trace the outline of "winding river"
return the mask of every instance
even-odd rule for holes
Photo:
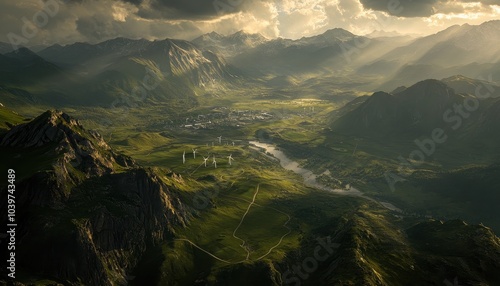
[[[362,192],[351,186],[349,186],[349,189],[335,189],[322,184],[316,181],[317,176],[310,170],[300,167],[298,163],[292,160],[285,155],[281,150],[277,149],[274,145],[266,143],[255,141],[250,141],[249,143],[254,150],[260,151],[264,150],[264,154],[268,155],[268,153],[272,155],[275,158],[279,160],[281,166],[285,169],[290,170],[302,176],[304,180],[306,186],[330,192],[341,195],[345,195],[361,197],[378,203],[384,207],[392,211],[401,212],[401,210],[395,206],[390,203],[386,202],[382,202],[370,197],[366,196]]]

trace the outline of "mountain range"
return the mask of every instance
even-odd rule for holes
[[[326,78],[334,73],[342,82],[356,77],[359,86],[367,90],[381,90],[389,92],[402,85],[409,85],[428,78],[444,78],[459,74],[472,78],[487,78],[491,82],[500,76],[499,55],[496,49],[499,39],[500,21],[491,21],[475,26],[471,25],[453,26],[436,34],[414,39],[397,36],[368,37],[358,36],[342,29],[331,29],[320,35],[293,40],[280,38],[268,39],[258,34],[250,34],[242,31],[225,36],[214,32],[200,36],[192,41],[166,39],[153,41],[118,38],[96,44],[76,43],[64,46],[52,45],[35,53],[23,48],[16,52],[10,51],[8,44],[2,44],[0,59],[2,76],[0,83],[7,98],[6,103],[17,105],[32,101],[45,103],[50,106],[72,105],[109,106],[114,102],[133,102],[145,104],[168,100],[180,102],[175,107],[183,105],[187,107],[197,105],[197,95],[227,90],[240,79],[268,82],[273,86],[285,76],[294,78],[295,84],[299,85],[312,78]],[[137,89],[143,91],[148,85],[145,80],[150,82],[147,99],[137,100]],[[24,98],[19,98],[18,94],[24,94]]]
[[[359,97],[338,110],[331,112],[329,117],[332,134],[340,134],[371,141],[378,146],[393,146],[395,152],[401,152],[392,156],[414,160],[424,160],[430,168],[433,164],[456,166],[460,164],[470,164],[479,163],[488,165],[496,163],[500,157],[497,147],[500,142],[498,123],[500,119],[497,113],[500,107],[499,86],[494,83],[471,79],[463,76],[455,76],[441,80],[425,80],[408,87],[400,87],[391,93],[381,92],[376,92],[370,96]],[[424,157],[417,157],[420,153]]]
[[[245,52],[250,49],[265,43],[265,42],[269,40],[260,34],[253,34],[247,33],[243,31],[239,31],[239,32],[226,36],[213,32],[206,34],[200,36],[192,40],[192,43],[204,50],[209,50],[219,54],[226,58],[231,58],[237,55]]]
[[[495,79],[499,77],[498,63],[500,56],[497,48],[500,41],[499,35],[500,27],[500,21],[496,20],[477,25],[455,25],[435,34],[417,39],[407,45],[402,46],[389,51],[377,59],[360,67],[358,71],[373,74],[384,72],[386,76],[382,79],[387,82],[378,87],[385,89],[407,84],[428,78],[441,78],[456,74],[461,74],[474,78],[491,76]]]
[[[189,41],[172,39],[154,40],[118,38],[95,44],[81,43],[13,49],[10,44],[0,43],[0,151],[2,168],[16,170],[16,214],[20,224],[17,232],[19,272],[26,283],[77,285],[423,285],[442,285],[446,280],[467,285],[500,285],[500,248],[497,197],[500,154],[500,62],[500,20],[476,25],[456,25],[433,35],[416,38],[381,32],[361,36],[342,29],[332,29],[318,35],[298,39],[270,38],[241,31],[227,36],[212,32]],[[300,178],[281,168],[276,159],[245,144],[262,132],[301,167],[310,168],[318,179],[363,188],[363,197],[343,196],[305,186]],[[306,268],[320,245],[328,254],[305,279],[296,269]],[[401,191],[388,191],[386,173],[407,170],[397,183]],[[210,190],[220,195],[205,197],[207,206],[199,210],[193,202]],[[5,180],[0,185],[0,194],[6,198],[8,190]],[[387,207],[386,201],[401,207],[398,212]],[[186,162],[186,151],[193,149],[193,158]],[[235,156],[234,166],[221,161]],[[115,120],[117,127],[103,123],[105,119]],[[7,200],[0,201],[0,208],[7,209]],[[214,169],[205,166],[211,156]],[[419,165],[415,153],[425,157]],[[105,136],[86,127],[99,129]],[[7,217],[0,219],[4,227]]]
[[[401,87],[390,93],[379,91],[368,97],[361,98],[341,109],[332,113],[332,129],[337,132],[366,137],[372,137],[392,139],[397,138],[406,138],[415,139],[429,134],[436,128],[443,128],[450,136],[487,146],[493,147],[500,143],[498,133],[498,120],[497,111],[500,107],[499,86],[494,83],[467,78],[463,76],[454,76],[441,80],[425,80],[408,87]]]
[[[188,41],[168,40],[151,42],[143,40],[131,40],[119,38],[95,45],[80,43],[65,46],[55,45],[47,48],[36,54],[25,48],[1,55],[0,60],[3,76],[0,81],[6,94],[4,102],[11,105],[27,104],[35,102],[52,106],[75,105],[108,107],[112,105],[134,102],[138,104],[152,103],[156,100],[164,101],[168,99],[175,106],[176,100],[188,107],[196,101],[195,96],[198,89],[210,89],[229,83],[234,79],[233,70],[225,63],[224,59],[209,51],[201,51]],[[19,97],[13,89],[20,89],[29,99]]]

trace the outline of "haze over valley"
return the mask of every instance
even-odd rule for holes
[[[1,253],[7,267],[2,267],[0,282],[6,285],[500,285],[500,208],[500,19],[500,6],[490,1],[397,1],[397,7],[363,0],[329,1],[218,1],[202,4],[191,1],[52,1],[0,4],[9,13],[10,29],[3,25],[0,46],[0,141],[1,165],[6,178],[0,182],[2,216],[0,234]],[[26,20],[38,25],[27,37]],[[47,16],[43,26],[37,20],[37,11]]]

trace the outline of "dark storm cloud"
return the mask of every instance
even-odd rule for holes
[[[107,39],[120,36],[122,34],[121,27],[113,21],[109,21],[103,17],[95,17],[82,17],[76,20],[76,30],[89,41],[94,42],[98,42]]]
[[[122,1],[134,4],[139,8],[138,15],[144,18],[155,19],[162,18],[172,20],[178,19],[191,20],[203,20],[214,19],[224,15],[236,13],[242,10],[244,6],[244,1],[248,2],[251,0],[153,0],[147,3],[142,0],[122,0]]]
[[[18,1],[0,0],[0,42],[10,42],[14,45],[30,46],[43,44],[48,45],[55,43],[64,44],[78,41],[94,43],[116,37],[159,39],[169,38],[192,39],[204,33],[215,31],[222,34],[230,34],[242,29],[252,33],[260,33],[269,38],[280,37],[298,38],[322,33],[328,29],[340,27],[358,34],[370,33],[372,28],[408,33],[436,32],[451,25],[467,23],[476,24],[500,18],[500,0],[309,0],[28,0]],[[52,7],[53,12],[48,13],[45,5],[59,3],[57,9]],[[444,17],[435,14],[445,14],[450,16]],[[34,28],[35,22],[42,23]],[[382,19],[385,26],[380,27]]]
[[[479,2],[486,5],[500,5],[500,0],[462,0],[458,2],[470,3],[475,2]]]
[[[371,9],[377,11],[383,11],[393,16],[402,17],[428,17],[438,13],[442,13],[446,14],[451,13],[462,13],[484,11],[488,11],[491,5],[500,5],[500,0],[360,0],[360,1],[365,9]],[[481,5],[473,8],[462,5],[467,3],[476,3]]]
[[[124,2],[133,4],[138,5],[142,3],[144,1],[142,0],[121,0]]]
[[[360,0],[364,8],[373,10],[386,12],[391,15],[401,17],[425,17],[433,15],[435,12],[434,5],[440,1],[436,0]]]

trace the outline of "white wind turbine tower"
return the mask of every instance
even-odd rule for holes
[[[195,160],[196,156],[197,149],[192,149],[193,151],[193,156]]]
[[[207,167],[207,161],[209,158],[210,157],[205,157],[207,158],[203,157],[204,159],[204,166]]]
[[[213,164],[216,169],[217,167],[217,163],[214,155],[213,159],[213,163],[211,164]]]
[[[219,142],[219,144],[221,144],[222,136],[218,136],[220,137],[217,137]]]
[[[232,165],[232,161],[235,159],[232,158],[232,154],[231,153],[228,157],[228,161],[229,165]]]
[[[185,150],[183,153],[182,159],[183,157],[183,163],[184,165],[186,160],[185,155]]]

